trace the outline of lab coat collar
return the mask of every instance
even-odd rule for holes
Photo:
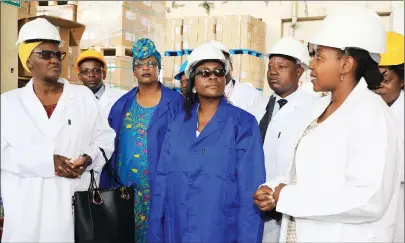
[[[112,101],[111,98],[113,97],[112,92],[110,92],[111,90],[112,89],[105,85],[103,86],[105,87],[104,91],[99,100],[99,103],[102,108],[106,108]]]
[[[36,95],[33,89],[33,84],[34,80],[32,78],[23,89],[20,98],[21,96],[22,103],[28,113],[42,133],[46,136],[49,136],[49,119],[43,106],[39,99]],[[66,98],[71,99],[75,97],[75,93],[71,90],[71,84],[66,80],[61,78],[57,81],[64,84],[63,92],[58,102],[57,107],[58,113],[62,113],[67,106],[67,104],[65,101]]]
[[[157,106],[152,118],[148,127],[148,131],[153,125],[158,123],[159,118],[163,116],[167,111],[168,113],[170,106],[171,108],[170,103],[172,102],[170,98],[169,89],[164,86],[159,82],[159,84],[161,88],[161,98]]]
[[[272,119],[272,120],[277,119],[291,113],[295,111],[295,109],[301,105],[299,102],[300,94],[302,92],[303,92],[301,88],[298,88],[297,90],[288,96],[284,98],[282,98],[276,94],[274,93],[275,98],[276,96],[276,104],[278,108],[277,100],[283,99],[287,100],[288,103],[281,109],[278,110]]]
[[[276,102],[281,99],[283,99],[287,100],[288,103],[287,104],[294,99],[296,99],[294,98],[298,95],[296,94],[301,91],[301,89],[299,86],[298,89],[286,97],[284,98],[282,98],[275,93],[273,94],[276,98]]]
[[[213,133],[219,129],[224,125],[224,121],[226,120],[227,112],[226,105],[227,107],[228,103],[225,98],[222,98],[217,110],[215,114],[212,118],[204,128],[198,137],[196,137],[196,132],[198,124],[197,117],[197,111],[198,105],[195,106],[191,113],[191,116],[189,120],[185,122],[186,129],[188,134],[193,137],[190,139],[196,143],[203,140],[205,138]]]
[[[350,106],[357,102],[362,98],[362,94],[366,92],[372,92],[368,89],[366,81],[362,77],[359,82],[352,91],[343,103],[332,115],[334,115],[346,109],[347,106]],[[319,99],[319,102],[315,104],[314,109],[312,115],[312,121],[316,119],[324,112],[327,107],[331,102],[331,95],[329,95]]]
[[[32,94],[33,95],[36,97],[35,93],[33,89],[33,85],[34,81],[32,77],[31,80],[27,83],[25,87],[21,88],[23,89],[22,95],[21,93],[21,98],[25,99],[28,98],[32,98]],[[71,84],[65,79],[61,78],[56,82],[63,84],[64,84],[63,94],[62,95],[66,94],[69,98],[71,98],[75,97],[75,93],[71,91]]]

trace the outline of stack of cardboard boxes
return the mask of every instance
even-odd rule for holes
[[[248,15],[231,15],[229,16],[205,17],[187,17],[183,19],[167,19],[166,26],[166,32],[165,51],[172,51],[187,50],[192,49],[208,41],[213,40],[221,41],[230,49],[242,49],[251,50],[262,53],[264,52],[264,43],[266,32],[266,24],[261,20]],[[233,55],[233,77],[243,82],[249,82],[259,89],[263,89],[263,78],[265,69],[263,59],[258,57],[247,54],[242,54],[238,55]],[[180,83],[173,81],[173,78],[178,72],[182,63],[187,60],[187,55],[179,57],[170,56],[163,58],[163,78],[165,85],[178,87]]]
[[[19,21],[21,19],[32,17],[37,15],[37,12],[38,2],[34,1],[23,0],[22,2],[21,0],[21,6],[18,10],[18,17]]]
[[[264,52],[264,44],[266,32],[266,24],[261,20],[248,15],[232,15],[230,16],[221,16],[217,17],[216,34],[216,40],[223,42],[229,49],[244,49],[253,50],[262,53]],[[249,82],[259,89],[263,89],[264,64],[263,59],[258,57],[247,54],[233,55],[233,74],[234,78],[238,79],[242,82]]]
[[[40,3],[39,1],[39,5],[37,8],[37,15],[44,15],[53,16],[73,21],[77,21],[77,1],[51,1],[47,2],[45,1],[41,1]]]
[[[140,38],[146,37],[152,39],[155,43],[159,51],[164,52],[164,38],[166,18],[166,1],[119,1],[103,2],[81,1],[78,6],[77,18],[78,22],[85,24],[87,28],[80,44],[82,50],[90,48],[100,50],[105,53],[116,50],[114,55],[106,55],[108,69],[106,82],[112,86],[118,86],[123,89],[128,90],[138,85],[132,71],[132,51],[126,51],[131,49],[135,42]]]

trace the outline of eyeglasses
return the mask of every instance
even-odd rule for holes
[[[226,73],[225,69],[214,69],[216,70],[202,69],[204,70],[200,70],[196,72],[196,75],[201,75],[202,77],[206,78],[210,77],[213,73],[216,77],[223,77],[227,74]]]
[[[136,61],[134,64],[135,67],[140,68],[144,66],[146,64],[149,68],[153,68],[157,66],[159,64],[155,61],[147,61],[149,62]]]
[[[103,68],[97,67],[99,68],[88,69],[80,70],[80,74],[88,76],[89,75],[92,73],[100,75],[103,71]]]
[[[61,61],[65,58],[66,54],[66,52],[62,51],[58,51],[56,52],[48,50],[41,50],[43,51],[38,51],[32,52],[40,55],[42,59],[49,60],[56,56],[59,61]]]

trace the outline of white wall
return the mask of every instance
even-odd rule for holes
[[[265,1],[230,1],[223,3],[225,1],[211,1],[214,5],[214,9],[211,10],[210,16],[248,14],[256,18],[260,18],[266,23],[267,27],[265,48],[265,52],[269,52],[272,46],[284,35],[289,35],[289,27],[292,22],[287,20],[293,16],[293,8],[296,10],[297,23],[295,27],[295,37],[301,40],[305,40],[308,35],[316,28],[317,18],[325,16],[331,10],[338,6],[347,4],[364,6],[380,13],[384,12],[389,14],[394,6],[400,5],[404,1],[397,1],[393,3],[389,1],[300,1],[269,1],[267,7]],[[166,14],[167,18],[181,18],[187,16],[207,16],[206,10],[198,6],[204,1],[175,1],[179,5],[184,4],[185,6],[177,8],[171,8],[172,1],[167,1],[167,7],[171,7],[170,12]],[[382,17],[383,21],[388,29],[389,17]],[[272,93],[267,84],[264,88],[264,94]],[[296,2],[296,8],[293,7]],[[309,76],[306,73],[305,77]],[[307,8],[307,15],[305,11]],[[306,77],[304,80],[308,80]]]

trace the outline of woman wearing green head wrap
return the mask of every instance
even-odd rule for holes
[[[154,43],[150,39],[142,38],[137,41],[133,48],[133,72],[138,81],[139,86],[134,88],[116,102],[110,111],[109,120],[110,126],[116,131],[115,150],[110,165],[113,170],[117,172],[124,184],[135,187],[135,209],[136,242],[139,243],[147,242],[150,210],[149,203],[151,185],[153,184],[156,168],[164,138],[167,130],[167,125],[181,108],[183,101],[181,94],[164,86],[158,81],[159,73],[161,69],[161,56]],[[104,188],[110,188],[116,186],[105,167],[101,177],[100,186]]]

